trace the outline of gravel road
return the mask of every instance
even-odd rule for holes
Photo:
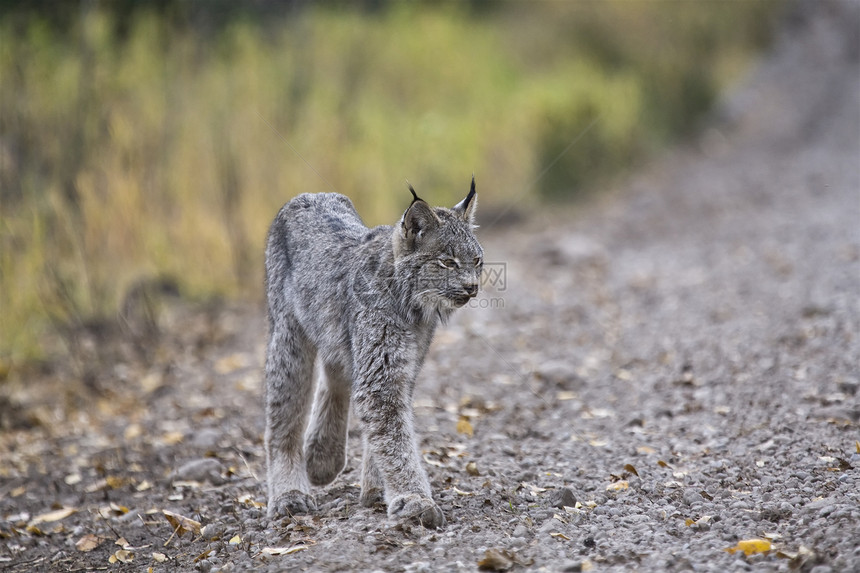
[[[229,308],[208,312],[176,311],[163,318],[166,336],[145,367],[120,361],[85,387],[70,389],[60,374],[41,373],[38,396],[29,382],[7,383],[5,429],[0,439],[0,571],[59,570],[477,571],[478,567],[502,571],[860,571],[860,84],[858,3],[803,4],[769,58],[723,103],[710,127],[688,145],[664,156],[590,206],[536,213],[515,226],[482,221],[481,237],[493,275],[480,298],[439,332],[418,383],[416,417],[428,471],[449,525],[437,531],[387,521],[383,506],[367,509],[358,506],[359,429],[350,430],[350,464],[333,485],[317,490],[317,514],[270,523],[265,519],[260,376],[266,323],[258,309]]]

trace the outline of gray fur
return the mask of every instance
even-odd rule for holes
[[[477,202],[473,177],[470,194],[453,208],[431,207],[413,193],[414,200],[396,226],[365,227],[349,199],[336,193],[302,194],[283,206],[270,228],[266,252],[267,292],[270,332],[266,363],[266,447],[268,471],[268,513],[270,517],[314,511],[311,485],[328,485],[344,467],[350,400],[362,424],[364,448],[360,502],[367,507],[384,497],[390,518],[414,518],[430,528],[444,525],[445,518],[433,499],[415,438],[412,404],[414,385],[437,325],[476,294],[483,260],[483,251],[473,232],[473,220]],[[320,363],[316,391],[313,382],[315,360]]]

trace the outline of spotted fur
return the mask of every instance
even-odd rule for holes
[[[267,299],[270,329],[266,363],[266,448],[268,472],[268,513],[271,517],[311,512],[316,508],[310,488],[331,483],[345,466],[348,417],[351,403],[361,423],[364,446],[360,502],[366,506],[384,498],[390,518],[416,519],[430,528],[444,525],[445,517],[434,501],[416,443],[412,405],[414,385],[437,325],[477,293],[484,253],[474,234],[473,218],[477,202],[474,178],[468,196],[453,208],[431,207],[413,192],[413,201],[396,225],[366,228],[347,197],[331,193],[298,195],[280,210],[269,231],[266,252]]]

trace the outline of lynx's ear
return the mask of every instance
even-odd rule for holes
[[[471,184],[471,187],[469,192],[465,199],[453,207],[453,211],[457,213],[466,221],[470,224],[474,224],[474,216],[477,203],[477,199],[475,181],[473,173]]]
[[[434,228],[440,224],[440,220],[429,205],[423,200],[418,197],[412,185],[406,182],[413,196],[413,200],[401,219],[401,233],[404,238],[409,239],[421,238],[427,230]]]

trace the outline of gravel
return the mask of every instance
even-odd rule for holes
[[[488,284],[473,308],[461,310],[435,340],[416,390],[416,422],[434,494],[449,523],[439,531],[387,520],[383,505],[367,509],[358,504],[360,429],[351,428],[347,469],[332,485],[316,490],[318,513],[268,522],[265,514],[260,375],[266,325],[259,310],[232,307],[172,318],[179,357],[150,367],[165,379],[156,392],[127,372],[118,390],[101,381],[108,403],[80,411],[22,393],[14,399],[32,406],[37,425],[0,434],[0,570],[9,571],[113,568],[122,535],[134,558],[122,570],[277,571],[473,571],[489,556],[514,571],[860,571],[860,407],[857,395],[860,358],[860,116],[856,3],[803,3],[770,57],[725,101],[702,137],[658,160],[593,205],[536,213],[523,223],[504,227],[481,221],[487,262],[504,263],[505,281]],[[749,539],[769,540],[770,551],[749,554],[731,548]],[[188,518],[188,533],[167,523],[163,508]],[[74,547],[87,533],[99,537],[99,547],[83,553]],[[474,435],[457,433],[457,421],[468,418]],[[205,327],[206,345],[184,339]],[[64,507],[76,510],[62,517],[45,515]]]

